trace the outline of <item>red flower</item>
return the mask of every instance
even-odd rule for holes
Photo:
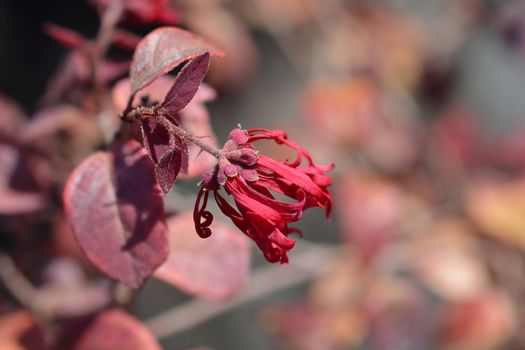
[[[202,238],[210,237],[211,233],[210,225],[214,217],[206,208],[209,193],[213,192],[216,201],[221,211],[230,218],[238,228],[255,241],[268,261],[285,263],[288,261],[287,252],[294,247],[295,241],[287,236],[293,233],[301,234],[298,229],[290,228],[288,224],[298,221],[305,209],[315,206],[325,208],[328,219],[333,201],[327,188],[331,185],[331,178],[324,173],[333,169],[333,165],[321,166],[313,163],[309,153],[287,138],[286,133],[280,130],[252,129],[248,130],[236,129],[230,133],[229,139],[222,150],[218,165],[203,178],[194,211],[194,219],[197,232]],[[252,143],[262,139],[269,139],[289,147],[297,151],[297,158],[292,162],[280,162],[266,156],[258,154]],[[233,199],[235,207],[218,192],[222,186]],[[274,192],[294,199],[293,203],[285,202],[274,198]],[[303,166],[303,157],[308,165]]]

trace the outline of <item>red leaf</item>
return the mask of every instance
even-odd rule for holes
[[[155,165],[157,179],[164,193],[168,193],[180,172],[187,173],[188,167],[188,147],[185,141],[179,137],[170,133],[163,125],[150,118],[142,120],[141,127],[144,144],[147,151]],[[175,120],[169,119],[175,125],[179,125]]]
[[[149,34],[140,42],[135,51],[130,69],[131,87],[132,95],[151,83],[160,76],[167,73],[181,63],[209,51],[211,55],[222,56],[222,52],[201,38],[187,31],[173,27],[163,27],[155,30]]]
[[[116,29],[114,34],[113,41],[115,45],[123,49],[132,51],[135,50],[141,39],[141,37],[139,37],[132,33],[121,29]]]
[[[88,258],[95,266],[110,276],[134,288],[140,287],[156,268],[166,260],[168,253],[168,240],[161,193],[155,180],[153,169],[144,149],[135,141],[115,146],[111,152],[99,152],[94,154],[80,164],[69,177],[64,192],[65,209],[74,232],[81,247]]]
[[[440,342],[439,348],[446,349],[504,349],[510,338],[516,334],[517,329],[521,329],[521,323],[517,322],[516,308],[506,292],[495,289],[487,288],[483,293],[471,299],[456,303],[447,304],[441,311],[442,316],[438,333]]]
[[[46,23],[44,26],[44,32],[56,41],[62,45],[69,48],[76,49],[82,48],[86,45],[87,41],[82,35],[72,30],[53,23]]]
[[[0,349],[5,350],[45,350],[45,341],[43,332],[38,327],[38,326],[30,312],[23,310],[3,314],[0,318]]]
[[[110,310],[99,314],[92,319],[84,329],[74,343],[73,350],[161,350],[160,346],[148,329],[137,320],[123,311],[117,310]]]
[[[183,109],[192,99],[196,93],[208,69],[210,60],[210,54],[207,52],[198,56],[190,61],[181,71],[177,76],[173,85],[167,94],[162,105],[165,108],[171,113],[176,113]]]
[[[219,300],[231,297],[241,289],[247,277],[250,264],[250,251],[249,246],[242,235],[228,225],[215,221],[211,226],[213,234],[208,239],[201,239],[195,231],[192,213],[185,213],[170,218],[168,222],[171,238],[171,251],[168,260],[155,272],[155,276],[175,286],[188,293],[198,296]]]
[[[153,24],[157,23],[168,24],[175,24],[180,22],[180,17],[177,11],[172,9],[168,0],[126,0],[122,2],[125,8],[124,21],[127,24]],[[95,5],[108,6],[114,0],[91,0]]]

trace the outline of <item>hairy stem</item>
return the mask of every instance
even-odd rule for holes
[[[191,142],[200,148],[204,151],[212,155],[219,160],[220,157],[220,150],[217,148],[205,142],[199,137],[185,130],[181,127],[177,126],[170,122],[167,118],[162,115],[158,116],[157,115],[157,119],[170,133],[174,134],[183,139]]]

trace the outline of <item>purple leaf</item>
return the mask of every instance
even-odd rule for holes
[[[213,233],[208,239],[201,239],[195,231],[192,213],[185,213],[169,218],[168,223],[171,239],[171,251],[168,259],[155,273],[156,277],[181,289],[190,294],[215,300],[222,300],[227,299],[239,292],[247,279],[250,266],[250,248],[243,236],[230,226],[215,220],[211,227]]]
[[[133,94],[150,84],[160,76],[167,73],[181,63],[207,52],[215,56],[223,56],[223,53],[205,40],[187,31],[173,27],[163,27],[155,30],[146,36],[138,45],[135,51],[130,69],[131,89],[131,93]]]
[[[123,311],[116,309],[112,309],[100,313],[94,316],[83,319],[76,322],[69,322],[60,341],[59,349],[78,350],[115,350],[120,349],[139,350],[161,350],[161,347],[154,337],[146,327],[132,316]]]
[[[171,114],[176,113],[183,109],[192,99],[196,93],[208,69],[210,60],[210,54],[207,52],[191,60],[181,71],[177,76],[175,81],[166,96],[162,105]]]
[[[90,261],[103,272],[133,288],[139,288],[156,268],[166,260],[168,253],[168,239],[161,192],[155,179],[153,167],[141,145],[134,140],[124,144],[118,144],[109,152],[96,152],[77,166],[67,181],[64,193],[65,209],[79,244]]]
[[[142,136],[144,145],[152,161],[157,164],[161,158],[173,148],[171,144],[170,133],[162,124],[158,123],[155,119],[151,118],[146,119],[142,120],[141,125]]]
[[[188,147],[185,141],[179,137],[170,133],[164,126],[156,121],[152,117],[142,121],[141,126],[143,141],[147,151],[155,165],[156,176],[160,186],[164,193],[168,193],[180,172],[187,173],[188,167]],[[174,119],[168,118],[175,125],[179,125]]]

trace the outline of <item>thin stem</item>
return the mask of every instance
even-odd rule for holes
[[[10,293],[23,307],[36,313],[41,313],[41,308],[37,305],[39,298],[37,297],[38,293],[36,289],[25,277],[18,269],[12,259],[6,253],[0,253],[0,279],[2,283]]]
[[[167,118],[161,115],[156,118],[169,132],[178,136],[185,140],[187,140],[193,143],[199,147],[204,151],[212,155],[219,160],[221,154],[219,149],[213,146],[202,141],[202,139],[197,136],[193,134],[188,132],[182,128],[171,123]]]
[[[108,50],[115,32],[116,25],[122,16],[124,9],[123,0],[113,0],[104,11],[101,21],[101,25],[99,29],[91,50],[90,54],[88,53],[91,71],[91,79],[98,101],[102,100],[102,91],[104,87],[99,83],[97,70]]]
[[[112,0],[102,16],[101,25],[98,32],[96,42],[95,41],[96,49],[96,54],[99,60],[105,55],[111,43],[115,30],[117,24],[121,17],[123,13],[124,8],[122,0],[114,0],[113,2]]]
[[[309,281],[320,275],[326,273],[339,257],[341,249],[337,247],[308,244],[308,248],[295,256],[294,263],[284,268],[277,265],[266,266],[258,269],[252,274],[245,290],[236,298],[228,302],[219,303],[201,299],[196,299],[166,311],[144,322],[147,326],[158,339],[164,339],[174,334],[182,332],[197,326],[211,319],[242,305],[249,303],[279,291],[293,287]]]
[[[37,289],[33,285],[23,274],[18,268],[11,257],[4,252],[0,252],[0,280],[2,284],[16,301],[25,309],[29,311],[33,316],[35,321],[43,332],[45,338],[45,342],[49,345],[53,341],[55,334],[54,330],[49,320],[52,315],[52,311]]]

